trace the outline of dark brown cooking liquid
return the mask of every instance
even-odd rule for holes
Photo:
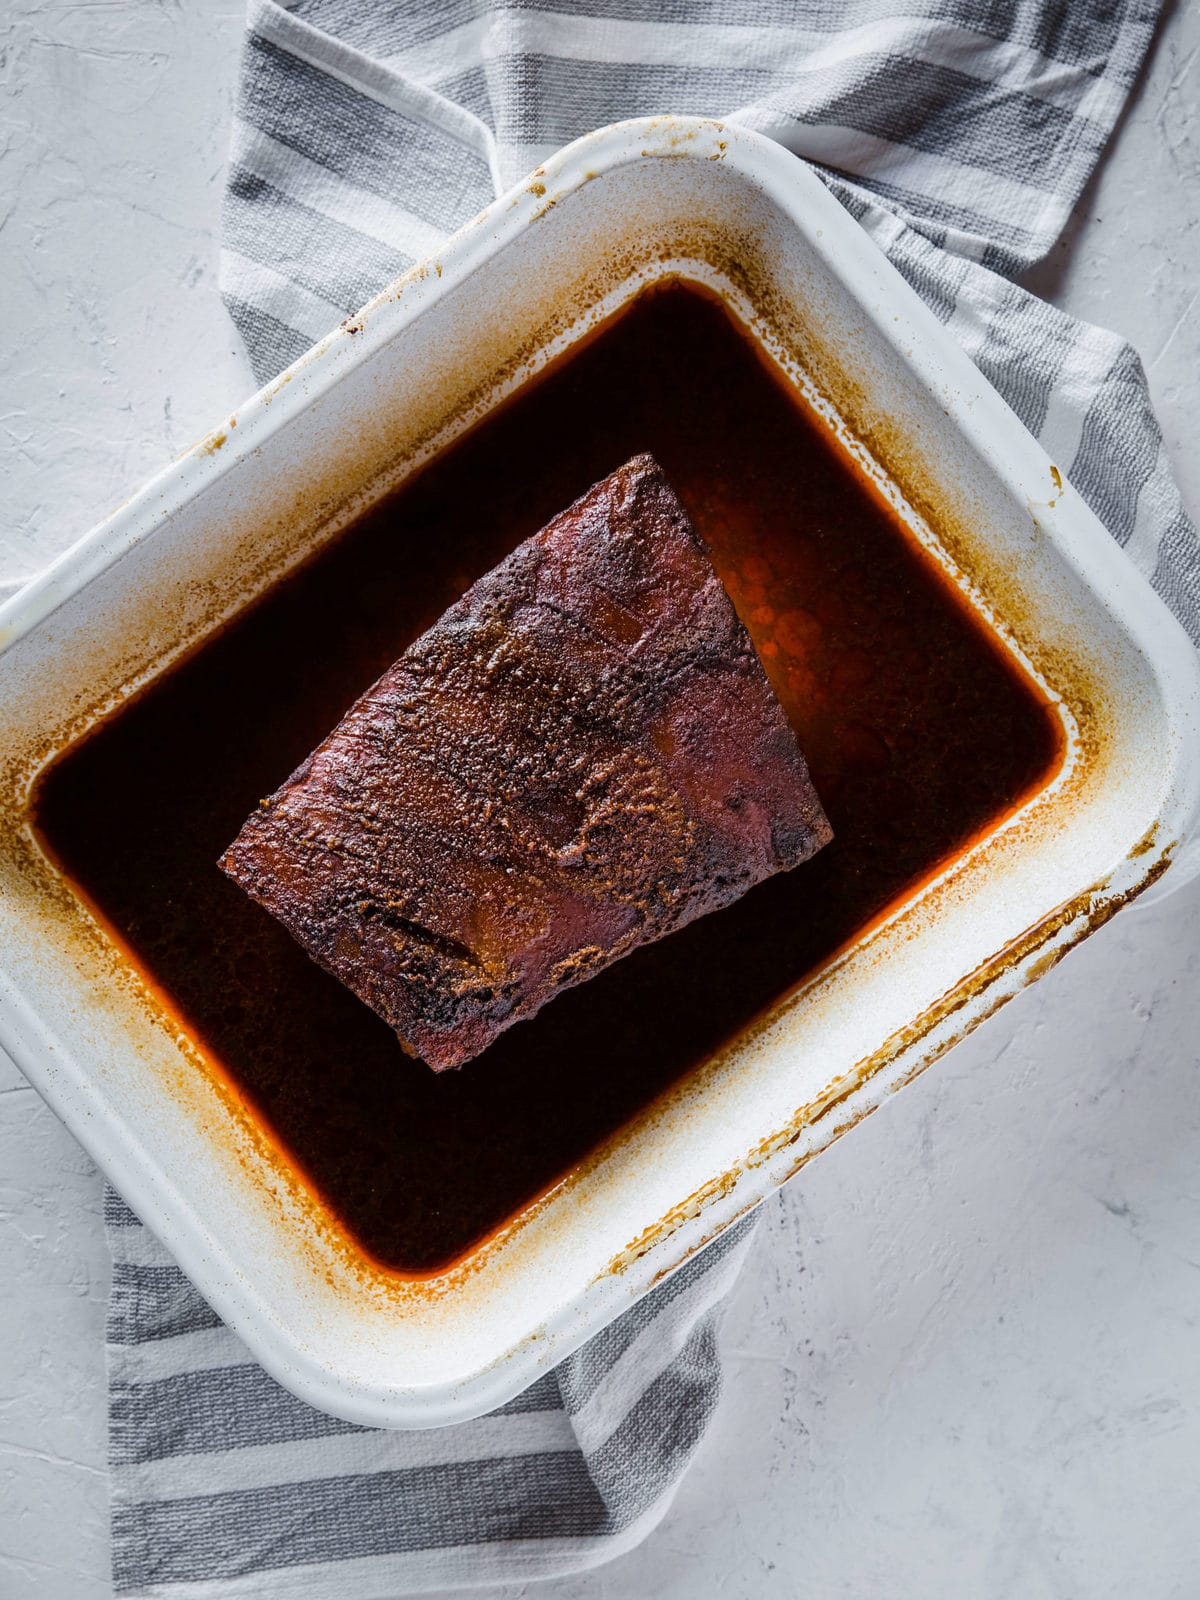
[[[891,513],[714,300],[676,286],[646,295],[601,335],[515,399],[56,764],[41,786],[38,821],[52,850],[132,948],[204,1050],[225,1069],[364,1248],[394,1270],[425,1273],[461,1255],[824,960],[882,910],[1051,773],[1060,749],[1054,720]],[[357,697],[473,580],[615,466],[645,449],[656,455],[708,544],[804,748],[836,838],[814,861],[757,887],[739,902],[632,956],[511,1030],[461,1071],[437,1075],[406,1057],[384,1023],[306,957],[279,926],[218,871],[215,862],[256,802],[284,779]]]

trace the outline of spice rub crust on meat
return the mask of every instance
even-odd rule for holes
[[[760,880],[803,862],[832,836],[796,740],[734,608],[658,463],[642,454],[601,481],[481,579],[368,690],[291,778],[252,814],[219,865],[285,925],[313,959],[348,986],[395,1030],[404,1049],[438,1070],[459,1066],[482,1051],[500,1032],[629,952],[733,901]]]

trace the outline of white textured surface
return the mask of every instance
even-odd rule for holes
[[[1200,882],[1160,906],[1124,915],[805,1173],[771,1212],[727,1326],[730,1380],[723,1413],[669,1520],[643,1548],[600,1572],[552,1588],[557,1600],[960,1600],[1189,1599],[1200,1594],[1200,1124]],[[0,20],[1,421],[6,465],[0,568],[32,571],[35,551],[64,546],[249,390],[247,371],[215,290],[216,241],[226,126],[242,19],[237,4],[6,0]],[[0,1060],[0,1600],[95,1600],[108,1594],[102,1326],[108,1264],[99,1218],[100,1181],[85,1157],[8,1064]],[[1068,238],[1030,283],[1074,312],[1125,332],[1141,349],[1190,509],[1200,512],[1200,456],[1194,445],[1200,370],[1200,9],[1183,2],[1165,25],[1145,86]]]

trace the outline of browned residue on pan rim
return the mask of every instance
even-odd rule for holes
[[[893,1093],[906,1086],[1018,993],[1050,970],[1083,941],[1158,880],[1170,866],[1176,845],[1167,845],[1140,883],[1115,893],[1100,885],[1059,907],[1005,947],[850,1070],[836,1077],[819,1096],[799,1108],[787,1125],[761,1141],[741,1163],[703,1185],[636,1238],[609,1263],[605,1273],[622,1273],[685,1225],[735,1190],[743,1175],[765,1165],[850,1100],[885,1068],[917,1049],[933,1031],[975,1000],[984,1004],[963,1026],[916,1055],[886,1092]],[[803,1153],[776,1181],[783,1183],[877,1107],[869,1104],[836,1125],[819,1147]],[[1154,826],[1126,855],[1131,862],[1155,849],[1157,830]],[[1020,968],[1020,987],[989,999],[988,993],[1005,975]],[[712,1238],[711,1233],[655,1275],[654,1283],[667,1276]],[[1067,936],[1048,950],[1044,949],[1063,933]],[[721,1221],[717,1233],[737,1217]]]

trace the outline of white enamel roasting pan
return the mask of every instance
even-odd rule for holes
[[[574,144],[325,340],[78,544],[0,614],[0,1042],[269,1371],[309,1403],[359,1422],[411,1428],[450,1423],[498,1406],[625,1308],[1158,877],[1194,832],[1200,800],[1200,693],[1196,657],[1180,628],[1043,452],[821,183],[782,148],[715,122],[659,119],[611,127]],[[264,1140],[47,861],[29,825],[30,785],[51,757],[539,367],[645,283],[672,273],[714,285],[878,474],[912,526],[1041,681],[1067,731],[1066,764],[1052,783],[732,1048],[701,1068],[460,1267],[422,1282],[391,1277],[362,1256]]]

